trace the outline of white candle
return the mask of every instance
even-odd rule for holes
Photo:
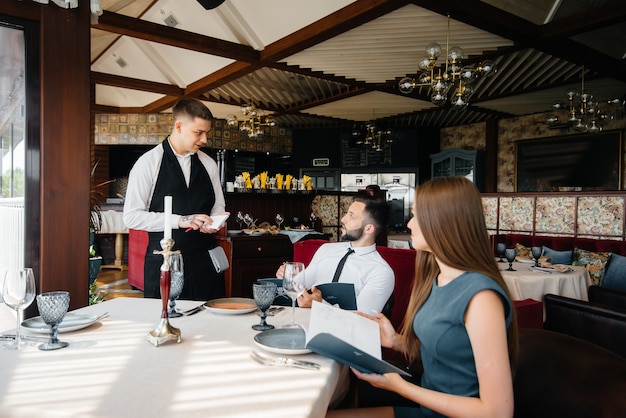
[[[171,228],[172,206],[172,196],[165,196],[164,199],[164,239],[171,239]]]

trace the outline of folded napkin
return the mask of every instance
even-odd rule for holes
[[[552,264],[549,262],[542,262],[541,265],[542,268],[554,269],[562,273],[570,272],[573,271],[572,267],[567,265],[561,264]]]

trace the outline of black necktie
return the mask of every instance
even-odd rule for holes
[[[338,265],[333,277],[332,282],[336,282],[338,281],[345,263],[348,256],[356,251],[353,250],[355,249],[349,248],[347,252],[341,259],[338,264]]]

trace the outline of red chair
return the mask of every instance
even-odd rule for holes
[[[135,288],[142,290],[144,290],[144,269],[145,255],[148,244],[148,231],[129,229],[128,254],[128,283]]]
[[[403,319],[410,296],[415,270],[415,250],[392,248],[381,246],[377,246],[377,250],[394,271],[395,279],[395,284],[390,319],[394,326],[398,329]],[[294,261],[299,261],[308,265],[319,247],[328,241],[316,239],[299,241],[294,244]]]

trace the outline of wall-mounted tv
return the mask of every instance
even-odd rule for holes
[[[601,133],[574,135],[519,141],[516,145],[516,181],[515,190],[519,192],[590,191],[616,191],[621,189],[623,152],[622,147],[622,131],[613,131]]]

